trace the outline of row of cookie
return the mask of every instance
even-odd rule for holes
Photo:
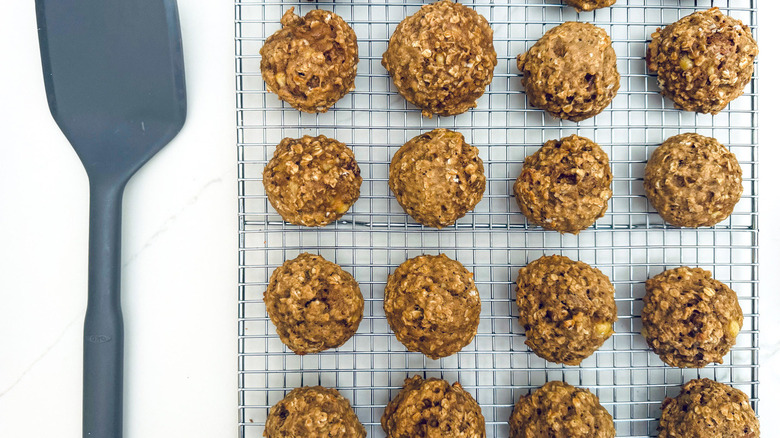
[[[486,434],[486,423],[480,407],[472,395],[457,382],[451,385],[446,380],[416,375],[405,380],[403,388],[387,405],[381,418],[381,426],[389,438],[453,436],[475,438],[484,438]],[[728,385],[704,378],[691,380],[685,384],[677,397],[664,399],[658,429],[658,438],[689,437],[759,437],[759,422],[745,393]],[[560,381],[550,381],[531,393],[519,398],[508,421],[510,438],[542,437],[593,438],[614,438],[616,434],[612,416],[600,403],[598,397],[586,389],[576,387]],[[347,399],[334,389],[313,386],[293,389],[270,409],[265,425],[263,436],[267,438],[296,437],[326,437],[365,438],[367,434]]]
[[[576,365],[594,353],[614,333],[613,326],[617,319],[614,287],[607,276],[598,269],[563,256],[554,255],[541,257],[520,269],[516,280],[516,300],[519,322],[525,331],[526,343],[535,354],[551,362]],[[736,293],[725,284],[713,278],[710,272],[699,268],[680,267],[668,270],[647,280],[641,319],[643,324],[641,333],[653,351],[668,365],[680,367],[703,367],[711,363],[722,363],[722,359],[735,344],[743,323],[743,314]],[[480,320],[481,300],[473,276],[461,263],[442,254],[418,256],[401,263],[388,278],[384,295],[384,310],[389,325],[396,337],[409,351],[420,352],[434,360],[455,354],[474,340]],[[272,273],[263,297],[267,312],[282,342],[297,354],[315,353],[342,345],[356,333],[363,316],[364,300],[357,281],[339,266],[318,255],[303,253],[294,259],[286,261]]]
[[[497,58],[493,43],[493,32],[485,18],[474,10],[448,0],[422,6],[418,12],[402,20],[392,35],[382,61],[400,94],[409,102],[419,107],[426,117],[456,115],[473,108],[492,80]],[[652,34],[646,57],[649,72],[657,72],[661,93],[672,99],[677,107],[685,110],[716,114],[734,99],[740,96],[752,77],[758,48],[749,28],[740,21],[721,13],[717,7],[694,13]],[[314,10],[299,18],[291,7],[281,19],[283,28],[269,37],[261,49],[261,72],[267,88],[296,109],[307,112],[324,112],[354,88],[358,59],[357,39],[354,31],[341,17],[330,11]],[[518,55],[517,64],[530,105],[546,110],[555,117],[576,122],[595,116],[610,104],[620,86],[616,55],[609,36],[604,29],[588,23],[567,22],[550,30],[524,54]]]
[[[526,158],[513,190],[521,212],[533,223],[549,230],[575,234],[588,227],[605,214],[611,195],[612,175],[607,154],[594,142],[584,137],[573,135],[563,139],[547,141],[538,151]],[[742,171],[735,155],[713,138],[691,133],[672,136],[654,151],[645,169],[644,188],[650,202],[664,220],[675,226],[693,227],[710,226],[727,219],[742,195]],[[482,198],[486,185],[483,163],[476,148],[466,143],[462,134],[445,129],[436,129],[410,139],[395,153],[389,167],[389,187],[406,213],[425,226],[440,228],[450,226],[473,209]],[[359,197],[362,178],[353,153],[344,143],[322,136],[305,136],[299,139],[284,138],[263,171],[263,182],[270,204],[289,223],[308,226],[324,226],[342,217]]]

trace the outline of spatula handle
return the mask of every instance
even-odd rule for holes
[[[121,312],[120,286],[121,238],[121,215],[123,184],[111,184],[98,180],[90,183],[89,258],[88,289],[88,302],[85,320],[84,347],[83,401],[83,438],[120,438],[122,434],[123,386],[123,322]]]

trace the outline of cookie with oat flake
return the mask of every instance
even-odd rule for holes
[[[688,111],[716,114],[722,110],[733,100],[742,95],[745,87],[751,80],[754,69],[754,60],[758,53],[758,46],[749,28],[739,20],[724,14],[715,7],[705,11],[699,11],[687,16],[672,24],[654,32],[647,50],[646,60],[649,72],[657,73],[659,86],[663,95],[673,100],[677,108]]]
[[[641,315],[643,325],[642,334],[653,351],[666,363],[671,366],[700,368],[714,362],[722,364],[723,358],[736,343],[737,336],[741,329],[744,318],[736,293],[725,284],[713,278],[710,272],[700,268],[681,267],[668,270],[647,280],[644,306]]]
[[[294,8],[290,8],[283,16],[281,22],[283,27],[267,39],[260,51],[262,76],[269,90],[298,110],[311,113],[325,112],[340,99],[353,89],[357,72],[358,56],[357,38],[352,28],[338,15],[332,12],[323,10],[312,10],[303,17],[294,14]]]
[[[362,180],[359,166],[351,149],[339,141],[321,135],[317,137],[305,136],[299,139],[285,138],[276,148],[272,158],[265,167],[263,173],[263,184],[269,202],[285,221],[296,225],[313,226],[324,226],[342,217],[359,197]]]
[[[697,227],[712,226],[724,220],[730,216],[742,194],[742,170],[735,155],[715,139],[692,133],[687,133],[671,137],[654,151],[645,168],[644,187],[648,199],[663,219],[672,225],[682,227]]]
[[[578,388],[561,381],[551,381],[531,393],[520,398],[516,404],[509,421],[510,425],[510,438],[614,438],[616,434],[612,417],[609,413],[600,403],[598,397],[586,389]]]
[[[441,254],[437,256],[423,255],[405,261],[390,275],[385,289],[384,308],[388,322],[397,339],[411,351],[418,351],[433,359],[437,359],[455,354],[472,341],[476,334],[480,318],[481,300],[472,275],[461,263]]]
[[[466,143],[462,134],[446,129],[437,129],[415,137],[403,145],[394,155],[389,168],[389,185],[397,200],[407,214],[423,225],[438,228],[449,226],[475,208],[482,198],[486,187],[486,178],[484,174],[484,167],[477,148]]]
[[[620,86],[620,76],[617,70],[617,58],[610,37],[604,29],[589,23],[577,22],[566,22],[549,30],[525,53],[518,55],[517,66],[522,76],[521,81],[531,106],[543,109],[556,118],[578,122],[595,116],[603,111],[615,97]]]
[[[382,58],[382,64],[388,71],[400,94],[408,101],[421,108],[424,116],[430,117],[434,114],[445,116],[460,114],[476,106],[476,100],[482,96],[493,77],[493,71],[497,63],[497,56],[493,43],[493,32],[485,18],[473,9],[449,0],[442,0],[424,6],[417,12],[401,21],[391,36],[388,47]]]
[[[380,422],[388,438],[421,438],[425,437],[436,438],[482,438],[486,437],[485,420],[479,406],[472,396],[457,382],[451,385],[443,379],[429,378],[424,380],[420,375],[405,379],[404,386],[396,397],[387,405]]]
[[[339,347],[355,334],[363,317],[364,300],[356,280],[338,265],[314,254],[303,253],[294,259],[286,261],[273,271],[263,298],[269,318],[274,325],[281,341],[295,353],[301,355],[319,352],[327,349]]]
[[[614,333],[613,326],[617,319],[617,309],[614,297],[614,287],[605,274],[581,261],[574,261],[565,256],[553,255],[539,258],[519,270],[516,282],[516,300],[520,325],[525,329],[526,344],[539,356],[549,361],[575,366],[592,354]]]
[[[310,438],[365,438],[367,434],[365,429],[358,419],[348,400],[341,395],[337,390],[320,386],[295,388],[270,409],[263,434],[265,438],[305,437]]]
[[[681,393],[676,398],[668,398],[663,402],[662,411],[658,429],[660,438],[756,438],[760,437],[759,422],[750,404],[748,396],[743,392],[728,385],[705,378],[692,380],[683,385]]]

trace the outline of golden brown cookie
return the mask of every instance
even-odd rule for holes
[[[642,334],[653,351],[667,364],[678,367],[703,367],[712,362],[722,363],[722,358],[735,345],[737,336],[743,324],[743,315],[736,293],[726,285],[712,278],[712,273],[699,268],[679,267],[657,275],[646,282],[646,293],[641,317],[643,323]]]
[[[660,438],[759,438],[759,423],[746,394],[739,389],[705,378],[691,380],[682,386],[682,392],[675,398],[666,398],[662,406],[662,413],[658,429]]]
[[[402,146],[395,154],[390,165],[389,174],[389,185],[403,209],[419,223],[431,227],[442,228],[453,224],[476,206],[482,197],[486,186],[483,163],[478,154],[478,149],[466,143],[462,134],[445,129],[437,129],[415,137]]]
[[[382,64],[388,71],[400,94],[407,100],[422,109],[423,116],[430,117],[434,114],[445,116],[460,114],[476,106],[476,101],[483,93],[492,80],[493,70],[497,63],[497,56],[493,44],[493,32],[485,18],[474,10],[459,3],[454,3],[449,0],[442,0],[423,6],[420,10],[402,21],[391,36],[388,47],[382,58]]]
[[[617,319],[617,309],[614,298],[614,288],[607,277],[599,270],[579,261],[574,261],[564,256],[553,255],[541,257],[519,270],[516,282],[516,300],[519,311],[519,322],[524,327],[527,345],[539,356],[549,361],[571,365],[576,365],[597,350],[613,333],[612,325]]]
[[[359,197],[362,180],[359,167],[351,150],[345,144],[321,135],[317,137],[305,136],[299,139],[286,138],[277,146],[273,157],[266,166],[263,173],[263,183],[270,203],[285,221],[298,225],[313,226],[324,226],[342,217]]]
[[[314,353],[343,345],[357,330],[363,315],[364,300],[358,284],[353,277],[336,264],[326,260],[322,256],[303,253],[292,260],[288,260],[274,271],[270,278],[268,287],[263,297],[269,317],[275,326],[281,341],[297,354]]]
[[[589,11],[601,8],[608,7],[614,4],[617,0],[563,0],[568,4],[573,7],[574,7],[579,11]]]
[[[319,386],[295,388],[270,409],[263,436],[267,438],[299,437],[316,438],[365,438],[367,434],[365,429],[358,419],[348,400],[341,395],[337,390]]]
[[[303,17],[298,16],[293,12],[295,8],[290,8],[283,16],[281,20],[283,27],[268,38],[260,51],[261,57],[261,73],[268,89],[298,110],[311,113],[318,112],[325,112],[340,99],[354,88],[358,59],[358,49],[356,35],[350,26],[339,16],[333,12],[321,10],[312,10]]]
[[[753,74],[754,60],[758,53],[758,47],[749,28],[739,20],[723,14],[715,7],[705,11],[699,11],[687,16],[672,24],[654,32],[647,50],[648,71],[657,73],[661,93],[674,101],[676,107],[688,111],[716,114],[727,106],[729,102],[742,95]]]
[[[606,212],[609,200],[612,195],[611,184],[613,177],[610,169],[608,156],[596,143],[584,137],[572,135],[560,140],[549,140],[536,152],[525,160],[523,168],[514,185],[514,194],[521,211],[529,221],[546,229],[575,234],[591,225]]]
[[[604,110],[616,95],[620,85],[620,76],[617,70],[617,59],[609,36],[605,30],[590,23],[574,22],[566,22],[550,30],[525,53],[517,56],[517,66],[523,76],[521,80],[531,105],[545,110],[555,117],[576,122],[595,116]]]
[[[473,340],[477,330],[481,308],[481,302],[472,274],[458,262],[441,253],[437,256],[423,255],[405,261],[390,275],[385,289],[384,308],[390,326],[399,341],[411,351],[418,351],[433,359],[449,356],[459,351]]]
[[[405,380],[404,386],[399,393],[387,406],[381,419],[381,424],[388,438],[482,438],[486,436],[485,421],[479,406],[472,396],[457,382],[451,385],[445,380],[434,378],[423,379],[419,374]]]
[[[521,397],[516,404],[509,421],[510,425],[510,438],[614,438],[616,434],[612,417],[600,403],[598,397],[586,389],[575,387],[560,381],[550,381],[532,393]]]
[[[713,138],[691,133],[674,136],[666,140],[652,155],[645,169],[644,187],[649,201],[664,220],[673,225],[683,227],[713,226],[727,218],[732,212],[742,193],[742,171],[735,155]]]

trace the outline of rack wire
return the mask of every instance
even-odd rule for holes
[[[508,418],[518,397],[554,379],[589,388],[613,416],[618,436],[654,436],[662,400],[679,392],[679,385],[692,378],[708,377],[745,390],[757,411],[758,396],[757,84],[754,78],[743,95],[717,116],[681,112],[659,94],[656,79],[647,73],[644,57],[649,36],[657,28],[712,5],[750,25],[756,36],[757,0],[620,0],[610,8],[579,14],[555,0],[462,0],[490,21],[499,58],[492,84],[473,110],[458,116],[426,119],[397,93],[380,61],[396,23],[426,3],[414,0],[328,1],[308,2],[235,0],[239,233],[239,291],[238,322],[239,436],[260,437],[269,408],[294,387],[317,384],[337,388],[351,403],[372,438],[384,436],[379,423],[384,407],[402,386],[404,378],[415,374],[461,382],[481,405],[489,437],[508,437]],[[613,337],[579,366],[564,366],[543,361],[525,346],[514,302],[513,282],[517,269],[543,255],[562,254],[600,268],[614,283],[619,316]],[[745,316],[743,329],[723,364],[686,370],[666,366],[648,348],[640,333],[640,316],[645,279],[679,265],[701,266],[736,290]],[[461,353],[435,361],[407,351],[395,338],[386,321],[382,306],[386,278],[402,261],[423,253],[441,253],[457,259],[473,272],[483,303],[478,335]],[[349,22],[357,34],[360,59],[355,89],[324,114],[302,114],[266,91],[259,70],[259,50],[266,38],[279,29],[281,14],[292,6],[300,15],[316,7],[333,11]],[[515,63],[516,55],[528,49],[548,29],[569,20],[588,21],[607,29],[617,53],[622,87],[609,108],[596,117],[577,124],[558,120],[528,106]],[[271,272],[279,265],[305,251],[320,254],[354,274],[365,298],[364,318],[356,335],[339,349],[298,357],[282,345],[261,301]],[[562,235],[529,225],[517,207],[510,190],[524,159],[546,140],[577,133],[595,140],[609,154],[614,175],[613,195],[606,216],[578,235]],[[667,226],[649,205],[642,188],[643,169],[652,150],[671,135],[692,131],[717,138],[736,154],[743,170],[744,193],[731,218],[709,229],[681,229]],[[387,185],[388,165],[395,150],[412,137],[439,126],[457,130],[481,151],[488,181],[485,196],[475,210],[449,228],[438,230],[418,226],[397,204]],[[261,181],[262,170],[282,138],[306,135],[328,135],[351,146],[364,176],[360,199],[340,221],[323,228],[305,228],[284,223],[267,201]]]

